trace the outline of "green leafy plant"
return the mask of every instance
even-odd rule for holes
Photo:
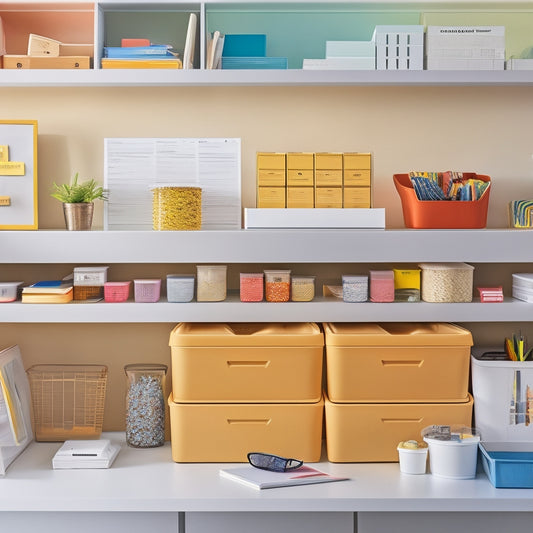
[[[76,173],[70,184],[66,184],[58,185],[54,182],[51,196],[64,203],[89,203],[99,199],[103,200],[107,200],[106,194],[102,186],[99,186],[97,182],[93,179],[78,183],[79,173]]]

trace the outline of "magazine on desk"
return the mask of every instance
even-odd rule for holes
[[[350,478],[334,476],[305,465],[297,469],[287,472],[273,472],[256,468],[250,465],[225,469],[220,469],[220,476],[227,478],[257,489],[263,489],[321,483],[341,481]]]

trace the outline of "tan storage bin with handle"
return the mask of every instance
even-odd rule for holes
[[[467,397],[468,387],[470,351],[473,343],[471,333],[465,329],[448,323],[324,323],[326,346],[327,386],[329,399],[335,403],[352,402],[464,402]]]
[[[397,446],[399,442],[411,439],[421,441],[421,430],[430,425],[460,425],[471,426],[473,401],[470,395],[461,403],[428,403],[410,404],[400,403],[374,404],[362,403],[344,404],[334,403],[325,398],[327,454],[329,462],[398,462]]]
[[[247,462],[247,452],[261,451],[299,459],[305,462],[316,462],[320,460],[322,440],[322,428],[324,403],[323,399],[316,403],[292,404],[250,404],[244,403],[222,404],[190,404],[176,403],[171,395],[168,400],[170,411],[172,459],[176,462]]]
[[[318,402],[322,393],[323,334],[316,323],[180,323],[172,330],[169,341],[172,357],[172,388],[175,402],[209,402],[213,403],[236,402],[299,402]]]

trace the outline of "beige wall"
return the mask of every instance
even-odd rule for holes
[[[506,226],[506,204],[511,199],[533,196],[533,146],[530,140],[530,126],[533,122],[533,93],[530,87],[302,87],[84,88],[0,88],[3,119],[38,119],[39,125],[40,228],[45,229],[62,227],[62,215],[57,202],[48,196],[51,182],[64,180],[78,170],[83,176],[103,177],[103,138],[123,136],[168,137],[226,136],[242,138],[243,204],[247,208],[255,204],[255,152],[261,151],[371,151],[374,157],[374,205],[387,208],[387,227],[402,227],[399,198],[392,184],[392,173],[413,170],[470,170],[491,175],[494,180],[489,212],[489,227]]]
[[[63,228],[61,205],[49,196],[52,181],[66,181],[78,170],[82,177],[103,178],[103,138],[108,137],[240,137],[242,141],[242,198],[244,207],[255,206],[255,152],[260,151],[369,151],[373,153],[374,175],[374,207],[386,207],[388,227],[403,227],[400,203],[392,182],[392,173],[413,170],[467,170],[491,175],[493,180],[488,227],[507,226],[507,204],[510,199],[533,198],[533,146],[530,131],[533,120],[533,93],[530,87],[243,87],[157,88],[0,88],[1,119],[37,119],[39,124],[39,224],[41,229]],[[82,325],[0,325],[1,345],[20,343],[26,366],[39,362],[105,362],[111,367],[105,425],[106,429],[122,428],[124,383],[122,368],[125,363],[140,361],[170,362],[168,336],[173,324],[135,325],[126,324]],[[1,266],[4,280],[19,272],[29,282],[52,274],[61,275],[68,265]],[[486,265],[476,265],[476,280],[493,282],[500,279],[510,291],[510,272],[521,270],[521,264],[497,268]],[[495,342],[521,325],[471,324],[477,341]],[[176,269],[171,265],[118,265],[113,267],[113,276],[162,274]],[[320,266],[306,265],[303,270],[320,271]],[[101,210],[99,206],[96,225],[101,227]],[[236,284],[237,266],[230,283]],[[336,265],[336,271],[341,272],[344,266]]]

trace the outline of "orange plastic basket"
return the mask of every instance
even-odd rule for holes
[[[394,174],[393,179],[401,200],[405,226],[409,228],[424,229],[477,229],[486,227],[489,198],[491,186],[487,188],[481,198],[476,201],[420,201],[417,197],[408,174]],[[490,182],[490,177],[486,175],[476,174],[471,176],[484,181]]]

